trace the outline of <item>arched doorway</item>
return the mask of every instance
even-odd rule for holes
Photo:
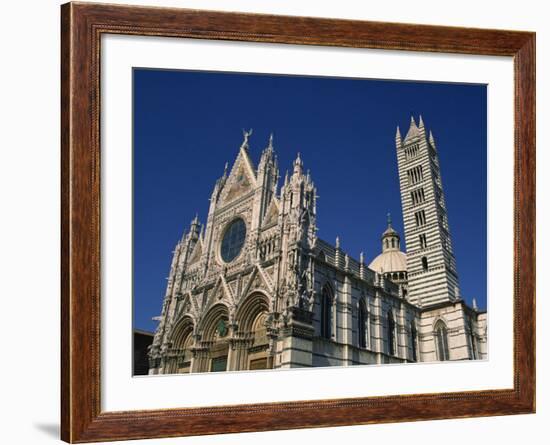
[[[199,352],[200,362],[197,367],[198,371],[207,372],[220,372],[228,370],[229,354],[230,327],[229,320],[229,313],[227,307],[222,304],[217,304],[209,310],[202,323],[202,328],[201,347]]]
[[[270,354],[270,339],[268,333],[269,299],[262,293],[256,292],[246,297],[239,309],[236,318],[238,329],[234,343],[238,343],[237,349],[238,353],[235,359],[235,363],[236,369],[256,370],[265,369],[269,369],[273,367],[272,358]]]
[[[193,357],[192,349],[194,341],[193,337],[194,327],[194,321],[189,317],[183,317],[177,324],[174,330],[172,341],[172,349],[175,356],[170,371],[172,373],[187,373],[191,372]]]

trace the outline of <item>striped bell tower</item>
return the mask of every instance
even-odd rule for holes
[[[428,138],[421,115],[418,126],[411,115],[410,127],[403,141],[397,126],[396,142],[401,198],[405,233],[409,290],[408,299],[413,303],[423,307],[460,299],[456,262],[453,252],[436,145],[431,130]]]

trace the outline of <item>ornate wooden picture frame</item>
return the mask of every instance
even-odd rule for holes
[[[67,3],[61,8],[61,125],[61,197],[62,201],[61,294],[61,437],[69,443],[301,428],[528,413],[535,410],[535,33],[525,32],[265,15],[83,3]],[[503,56],[513,57],[515,98],[514,123],[515,152],[514,167],[514,349],[513,388],[492,390],[288,402],[122,412],[103,412],[100,403],[100,279],[100,79],[101,37],[105,34],[115,34],[255,42]]]

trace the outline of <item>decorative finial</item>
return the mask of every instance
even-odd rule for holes
[[[435,143],[433,135],[431,129],[429,132],[429,141],[432,146],[435,146]]]
[[[397,126],[396,131],[396,140],[402,141],[401,140],[401,135],[399,126]]]
[[[340,240],[339,236],[336,236],[336,240],[335,243],[336,249],[339,249],[340,247]]]
[[[190,236],[194,236],[198,235],[199,231],[199,224],[198,213],[197,213],[194,218],[191,222],[190,231]]]
[[[416,126],[416,121],[415,123],[414,117],[411,111],[411,118],[410,125],[412,126]]]
[[[360,255],[360,263],[363,264],[364,262],[364,254],[361,250]]]
[[[224,171],[223,176],[225,177],[227,176],[228,168],[228,164],[229,166],[228,162],[226,162],[224,167]]]
[[[424,127],[424,123],[422,117],[422,115],[420,115],[419,118],[419,126],[420,128]]]
[[[387,214],[387,221],[388,227],[391,227],[392,220],[391,218],[391,214],[389,211]]]
[[[296,160],[294,162],[294,173],[298,173],[301,174],[302,172],[303,163],[301,159],[300,152],[299,153],[298,151]]]
[[[273,132],[271,132],[270,134],[269,141],[269,145],[267,145],[271,148],[273,148]]]
[[[478,309],[477,301],[475,297],[474,297],[472,301],[472,303],[473,309],[477,311]]]

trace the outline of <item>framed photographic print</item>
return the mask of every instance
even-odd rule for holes
[[[62,439],[68,443],[528,413],[535,410],[535,39],[534,33],[143,7],[71,3],[62,5]]]

